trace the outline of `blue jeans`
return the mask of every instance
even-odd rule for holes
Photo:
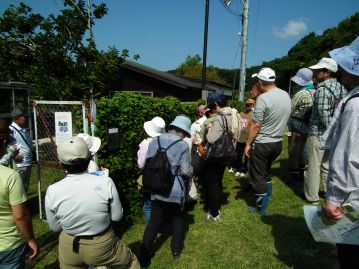
[[[26,243],[14,249],[8,251],[0,252],[0,269],[21,269],[25,268],[25,257],[27,253],[27,245]]]
[[[145,220],[146,224],[148,224],[150,219],[151,213],[151,200],[150,198],[148,199],[145,198],[143,208]]]

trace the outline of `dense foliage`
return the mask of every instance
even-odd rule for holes
[[[193,122],[197,117],[197,107],[204,102],[201,100],[196,103],[181,103],[179,100],[172,97],[158,98],[147,97],[139,94],[129,93],[117,93],[111,98],[104,97],[98,101],[97,110],[97,122],[98,130],[97,134],[102,138],[103,144],[102,150],[99,154],[100,163],[104,166],[110,169],[110,175],[118,185],[122,201],[126,211],[126,215],[130,217],[138,217],[142,211],[141,207],[142,199],[141,193],[137,189],[136,179],[139,177],[140,171],[137,166],[137,156],[138,146],[143,139],[147,137],[143,127],[144,122],[151,120],[154,116],[161,116],[165,121],[167,126],[171,123],[176,116],[182,114],[189,116]],[[117,152],[107,152],[107,144],[105,135],[106,131],[106,127],[115,127],[116,125],[119,129],[119,136],[120,146]]]

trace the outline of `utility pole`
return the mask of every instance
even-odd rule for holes
[[[207,98],[206,81],[206,67],[207,49],[207,45],[208,31],[208,27],[209,9],[209,0],[206,0],[205,15],[204,35],[204,37],[203,54],[202,73],[202,81],[201,85],[202,91],[202,98],[205,99]]]
[[[249,0],[241,0],[242,3],[244,7],[242,16],[242,35],[241,56],[240,68],[239,87],[239,99],[240,101],[244,101],[245,82],[246,76],[246,59],[247,41],[248,27],[249,7]]]

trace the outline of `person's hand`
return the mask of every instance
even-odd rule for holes
[[[14,157],[15,161],[22,161],[23,160],[23,156],[19,154]]]
[[[322,204],[322,209],[326,217],[330,219],[338,220],[342,218],[344,214],[343,210],[341,208],[331,204],[327,202],[324,202],[323,206]]]
[[[249,158],[250,158],[251,146],[250,145],[246,145],[244,151],[245,155]]]
[[[33,239],[32,239],[27,242],[29,250],[29,259],[30,261],[34,259],[39,253],[39,249],[37,244],[35,240]]]

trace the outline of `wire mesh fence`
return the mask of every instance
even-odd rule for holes
[[[55,121],[56,113],[63,112],[67,112],[68,115],[71,115],[72,135],[75,135],[79,133],[88,133],[88,125],[86,117],[87,112],[85,103],[80,101],[34,101],[33,111],[34,115],[34,121],[37,169],[39,208],[39,212],[40,218],[45,219],[44,208],[44,199],[45,191],[49,185],[54,183],[64,178],[64,171],[59,164],[56,151],[56,125]]]

